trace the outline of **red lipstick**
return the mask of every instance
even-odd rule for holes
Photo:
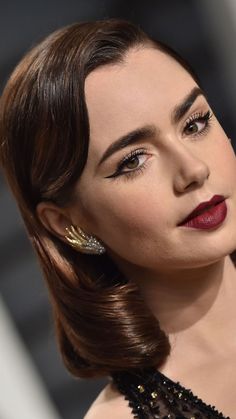
[[[214,195],[211,200],[203,202],[200,204],[178,225],[181,226],[196,228],[201,229],[208,229],[216,227],[222,223],[226,217],[227,213],[227,207],[225,201],[225,197],[221,195]]]

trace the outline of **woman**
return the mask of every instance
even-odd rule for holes
[[[87,411],[86,419],[115,418],[236,418],[234,395],[236,342],[235,337],[236,299],[236,272],[231,256],[236,247],[236,164],[234,151],[228,138],[213,112],[195,74],[186,62],[167,46],[150,38],[138,27],[127,21],[109,19],[100,21],[78,23],[55,32],[26,55],[16,68],[6,86],[1,101],[1,162],[9,184],[14,194],[46,279],[52,304],[60,349],[66,366],[75,376],[87,378],[109,376],[110,381]]]

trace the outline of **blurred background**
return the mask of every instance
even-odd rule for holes
[[[9,1],[0,0],[0,88],[2,89],[10,73],[25,52],[49,33],[62,26],[78,21],[114,17],[125,18],[139,24],[148,33],[173,47],[189,61],[199,76],[212,107],[235,148],[236,130],[235,108],[236,104],[236,58],[235,54],[236,10],[236,0],[154,0],[138,1],[110,0],[71,0]],[[109,379],[94,380],[75,379],[66,371],[59,354],[55,338],[51,312],[47,293],[37,261],[27,237],[14,200],[0,174],[1,225],[0,230],[0,361],[0,419],[82,419],[95,397],[107,383]]]

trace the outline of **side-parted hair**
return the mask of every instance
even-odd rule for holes
[[[161,42],[151,38],[138,26],[125,20],[117,19],[105,19],[97,21],[79,22],[63,28],[53,33],[27,53],[17,66],[6,84],[0,103],[0,162],[10,188],[15,198],[26,227],[27,234],[34,248],[47,284],[54,317],[59,346],[65,365],[74,376],[86,378],[107,376],[114,372],[132,368],[159,367],[170,353],[169,339],[145,303],[137,286],[124,277],[106,253],[101,255],[91,255],[79,253],[50,232],[43,226],[36,212],[37,204],[42,201],[50,201],[61,207],[69,206],[74,200],[74,186],[81,176],[87,160],[89,141],[89,123],[84,90],[86,76],[100,66],[125,62],[126,53],[132,48],[151,47],[167,54],[180,63],[200,86],[198,78],[190,66],[173,49]]]

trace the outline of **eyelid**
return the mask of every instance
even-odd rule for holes
[[[199,117],[201,117],[209,113],[210,112],[208,108],[206,111],[197,111],[193,113],[191,113],[191,114],[187,119],[185,123],[187,124],[190,121],[194,120]]]
[[[132,150],[126,155],[121,160],[118,164],[115,171],[112,175],[108,176],[105,177],[108,178],[113,178],[117,176],[131,172],[132,171],[131,170],[129,171],[122,172],[122,169],[129,160],[134,157],[142,155],[150,155],[149,150],[146,148],[142,147],[142,148]],[[132,172],[133,172],[139,169],[134,169]],[[143,166],[145,163],[144,161]]]
[[[182,129],[185,129],[190,123],[201,119],[205,119],[207,121],[214,115],[208,107],[208,110],[204,111],[197,111],[191,114],[187,119],[184,124],[184,128]]]
[[[119,171],[123,166],[124,164],[130,160],[130,158],[147,153],[148,150],[147,149],[142,147],[143,148],[132,150],[131,151],[131,152],[123,157],[119,163],[118,162],[117,171]]]

